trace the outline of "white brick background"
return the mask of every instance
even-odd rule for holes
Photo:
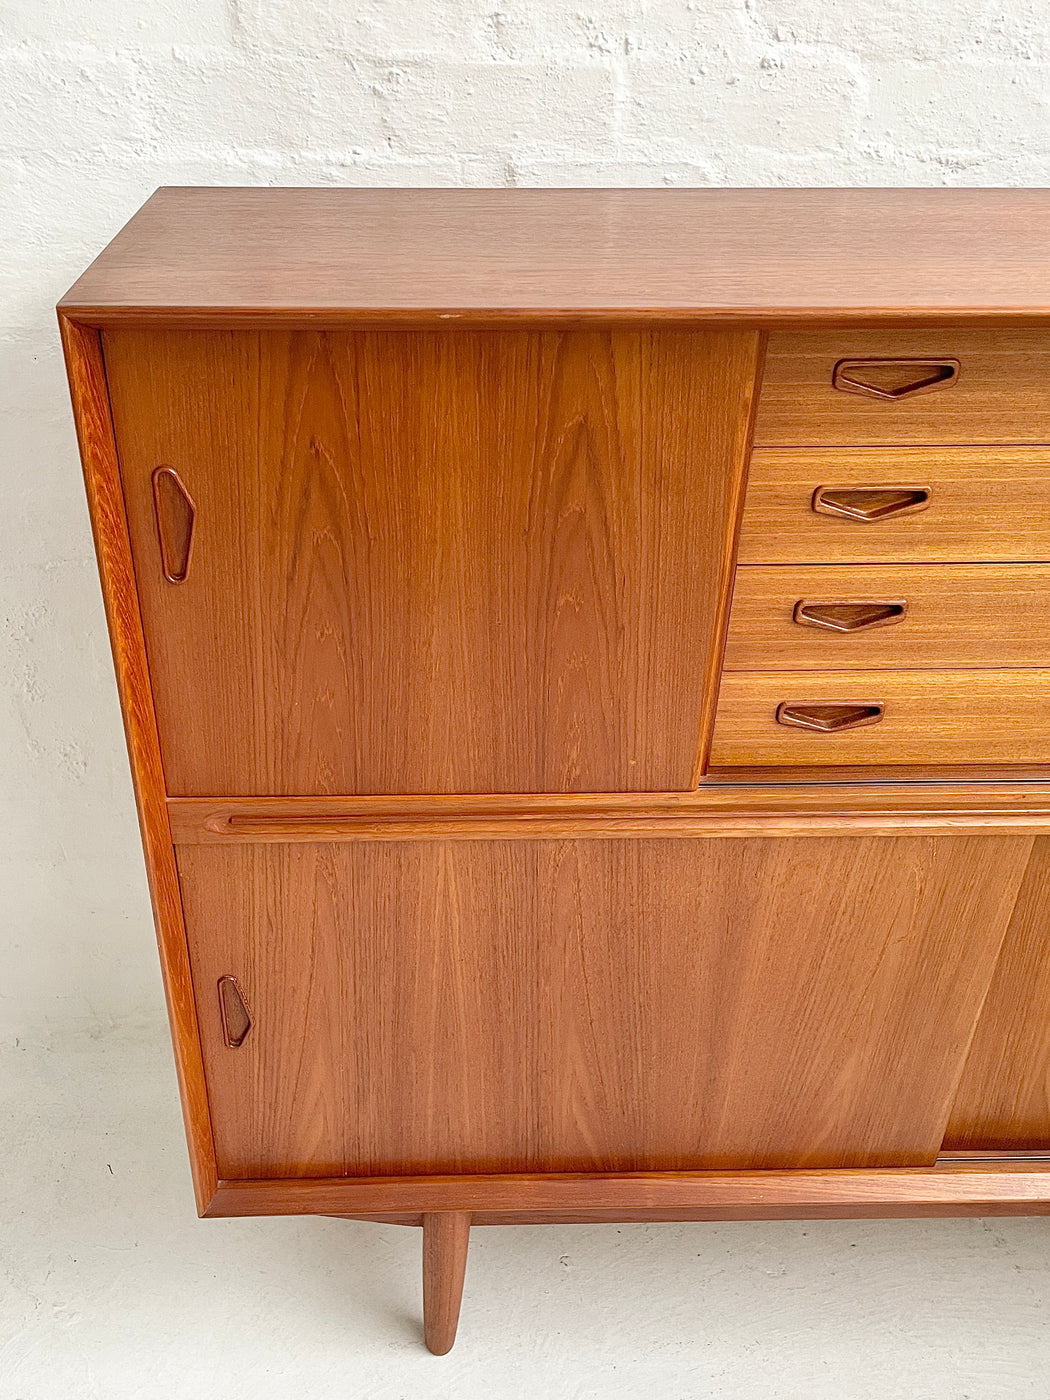
[[[581,9],[544,0],[448,4],[419,0],[0,0],[0,753],[0,1031],[13,1034],[157,1013],[159,991],[127,772],[52,307],[72,278],[158,184],[1049,184],[1050,18],[1045,0],[601,0]]]

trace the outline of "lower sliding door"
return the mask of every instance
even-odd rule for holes
[[[247,839],[179,847],[178,855],[220,1177],[894,1166],[934,1161],[1033,846],[1030,836],[946,836],[723,839],[677,838],[264,842]]]
[[[992,982],[970,1050],[948,1126],[945,1145],[948,1150],[1050,1152],[1050,911],[1046,895],[1050,884],[1050,838],[1036,839],[1031,858],[1017,897]]]

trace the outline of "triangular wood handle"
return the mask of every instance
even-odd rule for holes
[[[954,358],[934,359],[896,359],[872,358],[840,360],[834,367],[832,374],[832,387],[838,390],[884,401],[895,402],[921,394],[951,387],[959,378],[960,362]]]
[[[885,706],[880,702],[851,703],[847,702],[784,702],[778,706],[775,717],[778,724],[826,733],[843,731],[871,725],[882,721]]]
[[[224,1044],[229,1048],[239,1048],[244,1042],[252,1028],[253,1022],[245,998],[235,977],[231,975],[225,975],[218,980],[218,991],[221,1021]]]
[[[849,633],[892,625],[902,621],[907,614],[908,604],[906,600],[865,601],[851,600],[831,601],[799,600],[794,606],[793,621],[798,625]]]
[[[152,478],[152,488],[163,575],[171,584],[182,584],[188,576],[192,555],[196,510],[195,503],[175,469],[167,465],[155,469]]]
[[[839,516],[859,522],[871,523],[894,516],[915,513],[926,509],[930,502],[931,490],[926,486],[881,485],[865,486],[828,486],[817,487],[812,498],[812,510],[817,513]]]

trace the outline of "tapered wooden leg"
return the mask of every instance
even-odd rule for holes
[[[423,1214],[423,1292],[424,1338],[428,1350],[436,1355],[444,1355],[452,1348],[456,1336],[468,1249],[471,1214],[467,1212],[436,1212]]]

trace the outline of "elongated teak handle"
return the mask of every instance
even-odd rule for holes
[[[218,982],[218,991],[220,1014],[224,1044],[231,1049],[239,1048],[244,1042],[253,1026],[252,1018],[242,991],[235,977],[231,975],[223,975]]]
[[[187,580],[191,563],[196,515],[196,506],[189,492],[175,469],[169,466],[161,466],[154,471],[152,477],[152,490],[163,574],[169,583],[180,584]]]

